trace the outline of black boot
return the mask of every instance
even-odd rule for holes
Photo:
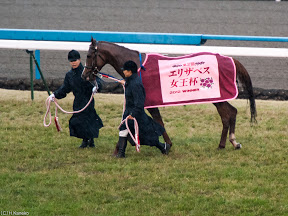
[[[159,142],[156,146],[159,150],[160,148],[161,153],[167,155],[168,155],[171,147],[170,144],[164,143]]]
[[[88,143],[89,147],[94,148],[95,148],[94,139],[92,138],[90,139],[88,139]]]
[[[134,141],[131,137],[130,134],[128,134],[127,139],[133,147],[134,146],[136,145]]]
[[[119,150],[117,155],[115,156],[118,158],[125,158],[125,153],[127,145],[127,137],[119,137],[119,141],[118,142],[119,146]]]
[[[82,144],[78,147],[81,148],[86,148],[88,145],[88,139],[83,139]]]

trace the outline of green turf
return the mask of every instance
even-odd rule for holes
[[[0,170],[0,211],[29,212],[29,215],[217,215],[288,215],[288,168],[287,164],[288,140],[288,102],[257,100],[258,124],[250,126],[249,107],[246,100],[235,100],[231,102],[238,110],[236,130],[236,138],[244,147],[240,150],[234,150],[228,140],[224,150],[217,150],[222,127],[220,118],[214,106],[210,104],[195,105],[161,108],[167,131],[173,141],[173,145],[169,156],[163,156],[158,149],[142,146],[140,154],[136,152],[134,147],[128,145],[125,159],[117,159],[111,156],[118,138],[118,126],[121,119],[123,95],[101,94],[95,96],[97,111],[106,126],[100,130],[100,136],[96,141],[96,149],[78,149],[81,140],[69,136],[68,123],[70,116],[59,112],[59,118],[63,131],[58,134],[53,123],[49,128],[43,127],[43,118],[46,110],[44,104],[46,96],[45,92],[35,92],[35,100],[31,102],[29,92],[6,90],[0,90],[0,153],[1,157]],[[59,102],[63,108],[71,111],[73,97],[70,95]]]

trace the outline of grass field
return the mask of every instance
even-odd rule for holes
[[[44,105],[47,93],[43,92],[36,92],[34,101],[30,101],[30,91],[0,90],[0,147],[1,151],[0,176],[0,207],[1,215],[5,211],[27,212],[31,215],[201,215],[288,215],[288,168],[287,163],[288,141],[288,101],[256,101],[258,116],[258,124],[251,126],[249,121],[250,117],[247,100],[235,100],[231,102],[238,110],[236,130],[236,139],[244,147],[240,150],[235,151],[228,141],[225,150],[216,150],[222,128],[221,121],[214,106],[208,104],[161,108],[167,131],[174,143],[169,156],[163,156],[158,149],[142,146],[140,154],[136,152],[134,147],[127,146],[126,159],[116,159],[111,156],[118,138],[118,126],[121,119],[123,95],[97,94],[95,108],[106,126],[100,130],[100,136],[96,141],[96,149],[78,149],[81,140],[69,136],[68,123],[70,116],[59,112],[59,118],[63,131],[59,134],[53,124],[49,128],[43,127],[43,119],[46,109]],[[73,95],[59,101],[60,105],[67,110],[72,110]]]

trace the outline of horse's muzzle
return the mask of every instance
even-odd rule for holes
[[[82,73],[81,78],[87,81],[92,81],[96,80],[96,76],[92,73],[88,74],[88,75],[84,73]]]
[[[84,80],[88,80],[87,79],[89,80],[89,77],[85,76],[82,72],[81,78]]]

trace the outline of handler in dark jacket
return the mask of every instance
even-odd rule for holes
[[[91,96],[92,92],[96,90],[90,82],[84,81],[81,77],[82,72],[84,68],[81,63],[80,56],[79,52],[75,50],[71,50],[68,54],[68,59],[72,68],[68,73],[67,71],[64,81],[63,85],[51,95],[50,94],[50,99],[53,100],[53,98],[61,99],[65,97],[68,93],[72,91],[75,98],[73,104],[73,111],[77,111],[83,108],[88,102]],[[70,136],[75,136],[75,137],[83,139],[82,143],[78,148],[95,147],[94,140],[93,138],[97,138],[99,135],[99,129],[103,127],[102,121],[99,116],[98,116],[94,107],[94,97],[89,106],[83,111],[77,114],[73,114],[69,121]],[[98,88],[102,86],[99,78],[97,77]],[[101,89],[99,88],[98,91]]]
[[[128,117],[128,125],[130,130],[134,135],[134,126],[133,117],[136,118],[139,128],[139,134],[140,144],[143,145],[155,146],[161,150],[162,154],[168,154],[170,149],[170,145],[165,143],[165,144],[159,142],[159,136],[161,136],[165,130],[161,125],[157,123],[150,117],[146,114],[144,110],[145,94],[145,90],[141,80],[138,76],[137,71],[137,66],[135,62],[131,61],[126,61],[123,67],[123,72],[125,76],[125,93],[126,105],[122,120]],[[127,138],[132,145],[136,145],[135,144],[128,133],[125,123],[120,126],[118,146],[119,144],[119,149],[117,157],[121,158],[125,158],[125,152],[127,144]]]

